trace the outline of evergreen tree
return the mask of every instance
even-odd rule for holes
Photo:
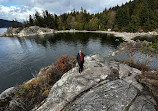
[[[116,12],[114,11],[109,11],[107,21],[106,27],[108,30],[108,28],[112,29],[114,27],[115,21]]]
[[[32,26],[34,25],[34,21],[31,15],[29,17],[29,25]]]
[[[128,10],[126,10],[123,8],[122,8],[118,10],[116,14],[116,24],[117,24],[119,29],[122,29],[126,27],[129,23],[129,15],[127,11]]]
[[[35,18],[34,25],[43,27],[44,26],[42,18],[39,13],[40,12],[36,11],[35,16]]]
[[[89,14],[86,9],[85,9],[81,7],[81,11],[77,11],[74,9],[69,13],[64,13],[58,16],[55,13],[54,15],[48,12],[47,10],[43,11],[43,14],[38,13],[37,10],[33,17],[30,14],[28,23],[32,26],[33,25],[44,27],[52,28],[58,30],[72,29],[85,30],[100,30],[109,29],[109,28],[116,31],[123,31],[136,32],[141,30],[148,31],[152,31],[158,28],[158,0],[136,0],[132,1],[130,0],[129,2],[121,6],[116,5],[118,6],[113,7],[108,10],[105,8],[102,12],[94,14]]]
[[[140,18],[134,15],[132,15],[131,18],[131,20],[128,26],[128,29],[126,29],[130,32],[137,32],[138,30],[138,28],[140,24]]]
[[[96,16],[95,18],[92,18],[89,23],[89,29],[92,30],[98,30],[99,28],[99,20]]]
[[[12,21],[12,27],[15,28],[19,27],[19,24],[16,18]]]
[[[54,27],[52,28],[57,29],[58,29],[58,25],[59,19],[57,15],[55,13],[54,16]]]

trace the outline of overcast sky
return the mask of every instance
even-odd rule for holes
[[[87,10],[87,11],[91,13],[95,13],[103,11],[106,7],[107,9],[114,6],[123,4],[131,0],[0,0],[0,19],[3,19],[12,20],[16,18],[17,20],[22,21],[25,19],[27,19],[29,16],[29,14],[34,14],[36,10],[40,12],[42,12],[42,10],[47,10],[52,13],[61,14],[65,12],[68,12],[75,8],[76,10],[80,10],[81,6],[82,7]]]

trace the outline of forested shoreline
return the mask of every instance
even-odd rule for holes
[[[75,9],[71,10],[71,12],[61,14],[61,15],[52,14],[46,10],[41,14],[42,13],[37,12],[33,15],[29,15],[29,20],[24,22],[24,26],[35,26],[46,27],[51,28],[57,30],[67,30],[71,29],[82,30],[105,30],[110,29],[114,31],[127,32],[147,32],[156,30],[158,27],[158,0],[134,0],[120,6],[116,6],[112,8],[108,9],[105,8],[102,12],[94,14],[91,14],[81,7],[81,11],[76,11]]]

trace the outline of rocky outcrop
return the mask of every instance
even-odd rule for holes
[[[122,80],[115,80],[102,85],[93,89],[92,89],[86,93],[85,93],[81,96],[77,98],[72,102],[67,105],[62,111],[155,111],[154,107],[154,103],[151,99],[152,97],[148,95],[141,95],[137,89],[133,86]],[[149,103],[148,97],[151,101]]]
[[[9,111],[8,106],[8,104],[10,108],[14,105],[10,105],[14,102],[10,102],[13,100],[14,91],[15,93],[16,89],[15,87],[12,87],[5,90],[5,91],[0,94],[0,111],[7,111],[7,108]]]
[[[22,29],[20,28],[8,28],[6,32],[0,36],[8,36],[19,37],[23,37],[32,36],[39,35],[50,34],[54,33],[54,30],[53,29],[45,28],[41,28],[38,26],[30,26],[32,27],[27,27]]]
[[[87,56],[85,60],[84,69],[84,74],[78,75],[78,66],[72,69],[63,75],[61,79],[54,84],[46,100],[45,100],[31,111],[156,111],[156,103],[155,99],[151,93],[142,86],[139,82],[146,84],[151,89],[153,94],[157,97],[157,72],[155,72],[154,76],[148,73],[140,76],[141,71],[137,69],[128,66],[128,65],[124,64],[111,60],[100,58],[96,55],[91,56]],[[18,95],[15,96],[16,91],[19,91],[18,87],[16,88],[12,87],[0,94],[0,110],[8,111],[9,110],[26,111],[27,109],[22,102],[18,99]],[[154,88],[153,86],[154,83]]]
[[[0,94],[0,99],[4,99],[10,96],[10,93],[11,95],[14,91],[15,93],[15,87],[10,87],[12,88],[9,88],[4,91]]]
[[[48,97],[44,103],[43,105],[42,105],[38,108],[34,108],[33,111],[62,111],[60,110],[67,111],[102,111],[106,110],[113,111],[141,111],[139,110],[146,111],[156,111],[154,107],[156,104],[153,98],[150,94],[149,92],[143,90],[143,86],[137,82],[137,76],[141,73],[138,69],[132,68],[126,65],[118,63],[118,62],[106,60],[99,58],[96,56],[87,56],[84,67],[84,74],[78,75],[78,68],[76,67],[71,70],[63,75],[61,79],[54,84],[50,92]]]

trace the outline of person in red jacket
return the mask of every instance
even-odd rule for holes
[[[83,54],[81,50],[79,50],[79,53],[78,53],[76,58],[79,65],[79,76],[82,72],[83,75],[83,69],[84,59],[85,55]]]

